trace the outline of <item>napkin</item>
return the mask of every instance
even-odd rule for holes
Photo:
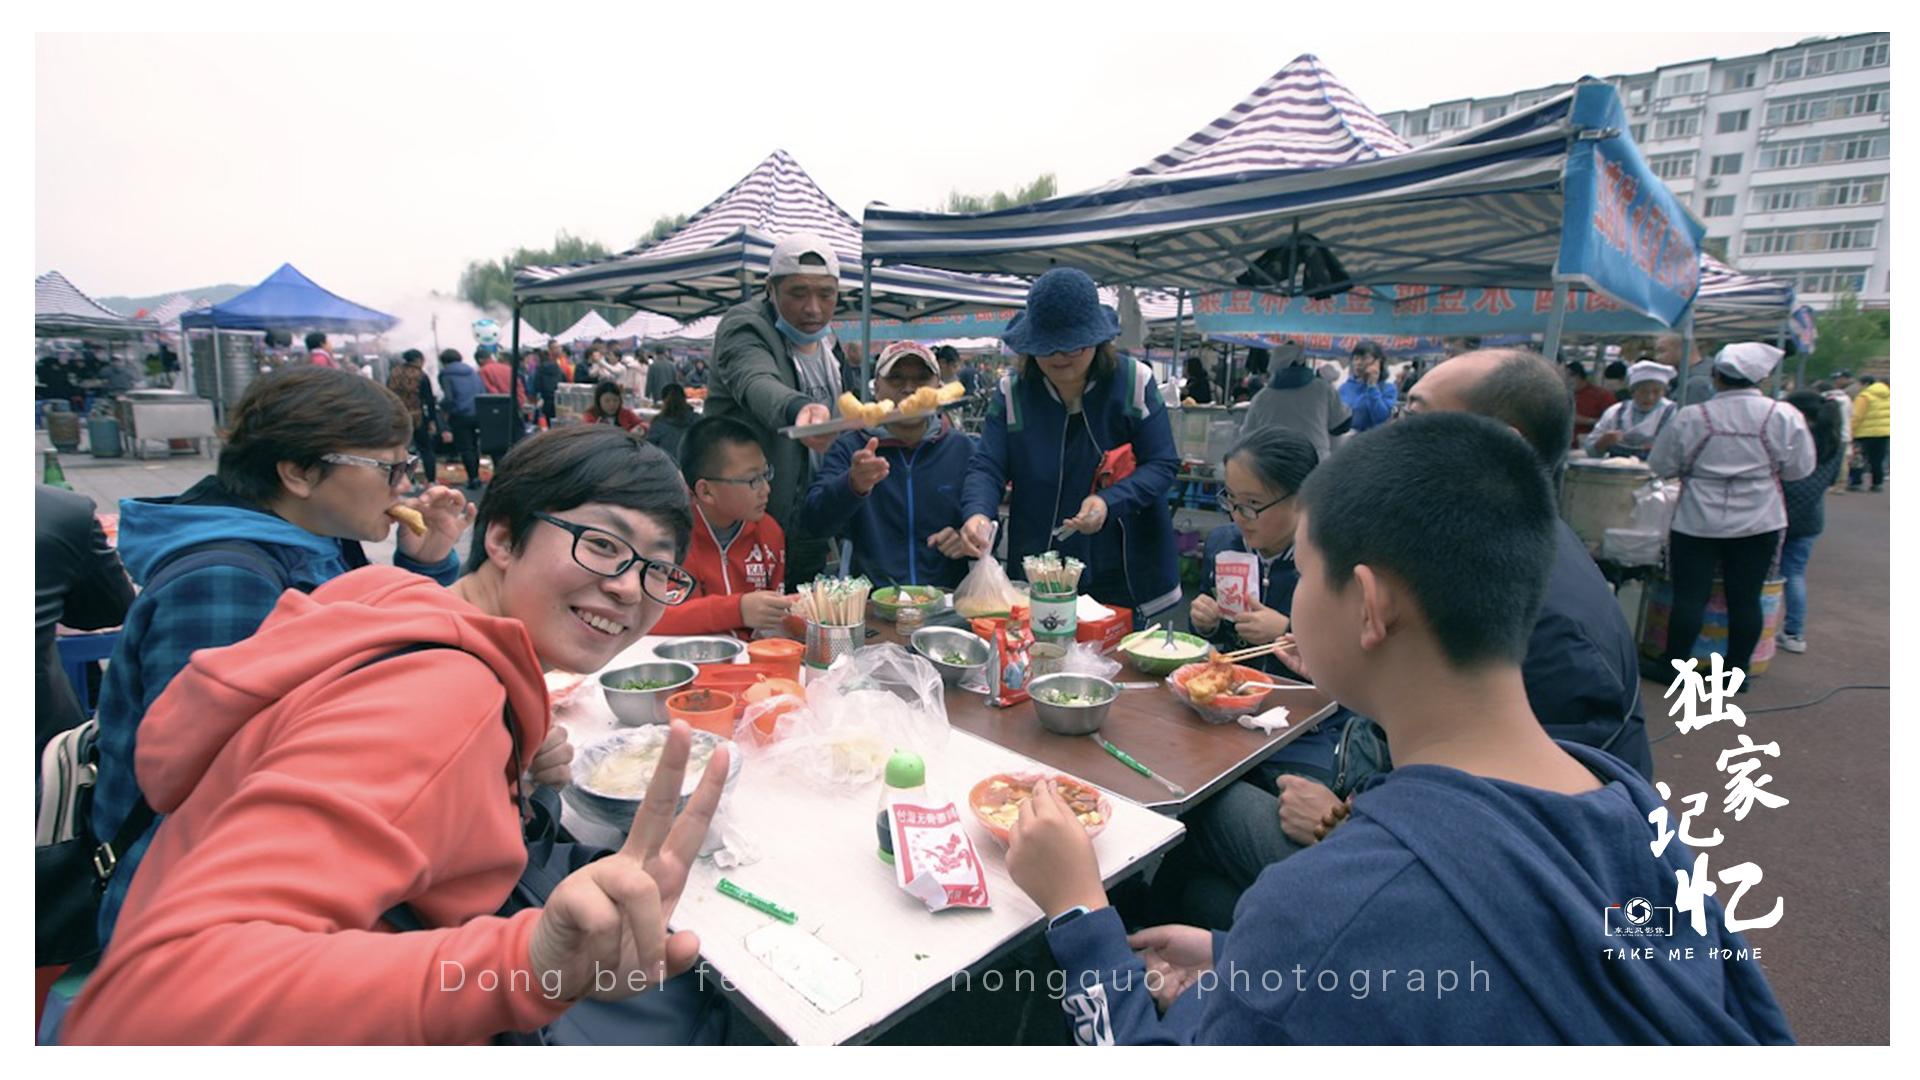
[[[1267,734],[1271,734],[1288,726],[1288,709],[1282,705],[1256,715],[1243,715],[1237,718],[1237,722],[1240,726]]]

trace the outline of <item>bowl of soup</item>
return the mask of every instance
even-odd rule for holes
[[[1190,633],[1174,632],[1170,644],[1165,631],[1156,630],[1149,632],[1137,632],[1122,639],[1116,648],[1135,669],[1148,676],[1165,677],[1182,666],[1204,660],[1213,646],[1205,639]]]
[[[624,831],[630,828],[664,752],[670,730],[666,724],[622,729],[579,748],[571,765],[572,783],[563,790],[563,798],[589,820]],[[675,810],[683,809],[704,773],[715,749],[729,745],[729,762],[726,789],[731,790],[743,765],[741,756],[728,740],[710,732],[694,729],[688,763]]]

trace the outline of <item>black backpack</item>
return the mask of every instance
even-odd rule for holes
[[[41,757],[41,787],[36,840],[36,966],[71,965],[98,955],[103,947],[97,932],[101,898],[121,856],[147,832],[158,816],[142,797],[112,838],[104,842],[94,834],[91,822],[93,789],[98,773],[97,719],[90,720],[50,740]],[[289,569],[262,545],[244,540],[222,540],[184,549],[157,565],[142,590],[151,594],[185,574],[215,565],[239,565],[274,582],[283,590],[293,586]]]

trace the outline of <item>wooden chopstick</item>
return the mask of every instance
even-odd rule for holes
[[[1281,644],[1278,640],[1261,646],[1257,646],[1230,653],[1222,654],[1222,658],[1230,662],[1237,663],[1250,659],[1274,654]]]

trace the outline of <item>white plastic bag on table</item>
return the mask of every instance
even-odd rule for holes
[[[894,644],[866,647],[841,660],[807,686],[808,705],[777,717],[773,742],[763,745],[748,738],[749,755],[820,786],[861,787],[878,780],[895,749],[911,751],[930,761],[939,758],[950,733],[941,676],[930,662]],[[749,725],[765,711],[758,702],[743,715],[742,725]]]
[[[1122,665],[1087,643],[1074,643],[1061,663],[1061,672],[1093,676],[1110,680],[1121,671]]]
[[[953,609],[964,618],[1009,614],[1018,595],[1006,573],[992,553],[990,544],[987,554],[976,560],[966,576],[955,590],[953,596]]]
[[[1637,531],[1657,533],[1664,537],[1670,530],[1679,497],[1679,483],[1655,478],[1635,489],[1631,528]]]

